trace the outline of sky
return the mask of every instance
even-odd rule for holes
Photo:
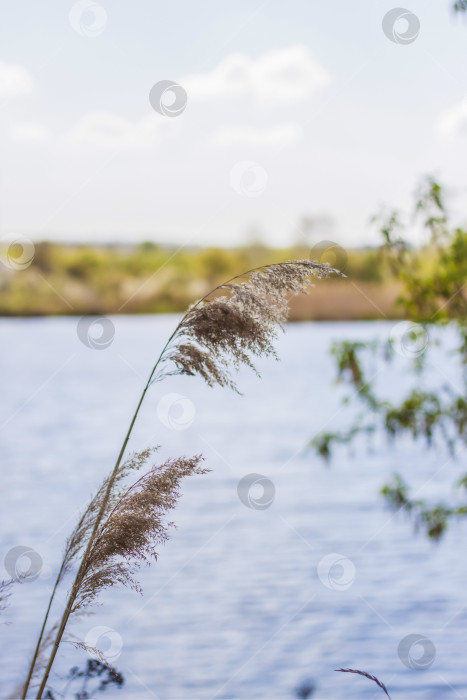
[[[214,0],[129,1],[0,0],[0,235],[21,234],[36,240],[139,242],[146,239],[179,245],[234,245],[257,239],[269,245],[286,245],[308,237],[314,242],[327,238],[347,247],[378,243],[378,233],[369,219],[384,206],[410,208],[414,191],[424,175],[434,174],[446,187],[456,222],[466,223],[467,99],[467,19],[452,15],[449,0],[408,0],[402,9],[385,0],[323,2],[315,0]]]

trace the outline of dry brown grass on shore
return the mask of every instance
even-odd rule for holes
[[[289,318],[293,321],[340,321],[390,319],[400,318],[404,316],[395,303],[402,289],[397,282],[387,281],[383,283],[348,279],[324,280],[312,290],[310,294],[296,297],[290,301],[291,310]],[[0,309],[0,316],[13,316],[24,317],[64,315],[81,315],[85,314],[106,315],[117,314],[121,303],[99,303],[95,297],[87,299],[80,295],[68,295],[74,302],[72,310],[57,297],[45,301],[38,296],[31,300],[27,308],[10,306]],[[142,299],[144,290],[134,300],[123,307],[121,313],[126,314],[165,313],[178,312],[177,308],[158,308],[157,300],[152,296],[148,299]]]
[[[322,280],[312,291],[309,296],[303,296],[295,297],[291,302],[290,320],[297,321],[311,320],[324,321],[381,320],[388,318],[398,318],[404,315],[397,309],[396,302],[401,292],[401,286],[396,282],[379,283],[362,281],[355,282],[348,278],[336,280],[334,279]]]

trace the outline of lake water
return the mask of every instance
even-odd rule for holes
[[[207,388],[197,378],[173,377],[151,388],[130,444],[131,450],[161,444],[158,459],[203,452],[212,473],[189,480],[174,518],[178,527],[152,567],[141,572],[144,595],[116,589],[103,596],[104,605],[69,629],[77,639],[92,640],[106,652],[127,680],[123,689],[106,691],[106,698],[294,698],[298,686],[310,681],[315,687],[312,699],[383,698],[383,692],[367,679],[333,672],[338,667],[360,668],[380,677],[394,698],[467,699],[467,590],[466,525],[456,524],[438,546],[413,533],[410,523],[386,510],[377,492],[393,471],[402,472],[422,497],[449,496],[452,482],[462,473],[462,456],[453,461],[441,447],[431,451],[406,441],[391,446],[382,435],[339,450],[328,468],[305,445],[316,432],[346,426],[353,409],[341,409],[344,390],[334,385],[335,369],[327,351],[332,339],[388,337],[394,323],[290,324],[278,344],[281,361],[260,361],[261,381],[247,370],[238,375],[243,396]],[[147,374],[177,318],[173,317],[114,317],[115,339],[105,350],[87,348],[77,336],[77,319],[0,320],[1,544],[2,561],[10,549],[21,545],[36,550],[43,562],[38,579],[16,586],[1,626],[0,697],[6,697],[24,675],[65,539],[81,507],[114,462]],[[423,671],[405,667],[397,650],[402,639],[417,633],[431,640],[431,665]],[[398,396],[410,380],[409,361],[401,357],[389,368],[375,361],[378,385],[389,396]],[[265,476],[270,508],[247,508],[237,494],[238,481],[252,473]],[[68,668],[86,663],[87,654],[68,643],[62,644],[50,684],[60,692]],[[456,366],[436,349],[426,382],[458,382]],[[260,485],[251,487],[250,498],[262,500]],[[422,648],[418,645],[410,652],[415,661]]]

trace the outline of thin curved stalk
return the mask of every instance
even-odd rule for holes
[[[210,296],[221,289],[228,289],[230,284],[241,277],[245,277],[254,272],[275,266],[273,265],[259,266],[237,275],[213,289],[195,303],[193,307],[184,315],[167,341],[149,376],[140,398],[123,443],[115,465],[109,479],[99,512],[96,517],[93,529],[88,541],[64,611],[47,666],[36,698],[40,700],[47,684],[48,678],[75,602],[81,586],[89,556],[99,527],[104,516],[120,465],[142,404],[160,363],[166,359],[165,354],[172,341],[183,326],[184,321],[192,310],[201,304]],[[55,592],[54,588],[41,633],[43,633]],[[27,694],[29,682],[24,689]],[[31,670],[28,681],[32,677]],[[281,263],[282,266],[289,263]]]
[[[63,577],[68,561],[68,547],[61,564],[59,572],[55,581],[44,618],[34,653],[29,669],[28,676],[22,691],[22,700],[26,700],[28,689],[34,673],[36,663],[40,652],[40,648],[42,643],[46,628],[56,591]],[[86,516],[86,510],[82,515],[76,529],[79,529],[83,522]]]
[[[110,478],[108,482],[104,497],[91,534],[89,539],[65,609],[55,640],[54,644],[38,693],[36,697],[40,699],[45,688],[59,646],[79,590],[88,556],[94,541],[97,530],[105,513],[115,479],[134,426],[142,404],[155,372],[162,356],[173,337],[176,331],[174,331],[155,365],[152,370],[148,380],[139,400],[138,404],[132,419]]]
[[[104,497],[85,551],[66,606],[54,644],[37,696],[40,699],[44,690],[61,640],[80,586],[85,564],[88,558],[89,553],[93,545],[96,533],[105,512],[115,479],[143,401],[159,365],[164,358],[165,353],[174,337],[175,337],[187,315],[185,314],[169,338],[150,374],[135,411],[107,486]],[[32,676],[52,604],[60,577],[60,573],[50,599],[29,673],[24,689],[22,700],[25,700]],[[207,294],[194,305],[197,306],[213,293],[225,285],[220,285]],[[227,284],[255,270],[250,270],[249,272],[238,275],[229,280]]]
[[[26,699],[30,683],[31,682],[41,645],[44,635],[50,612],[57,588],[60,582],[62,573],[63,573],[64,563],[63,563],[54,585],[40,632],[34,653],[30,666],[27,679],[23,687],[22,696],[22,700]]]

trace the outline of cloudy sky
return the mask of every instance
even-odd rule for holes
[[[159,240],[181,244],[234,244],[254,236],[272,244],[286,244],[301,237],[304,216],[333,222],[316,228],[315,234],[349,246],[378,240],[368,219],[385,203],[405,207],[423,174],[434,173],[448,186],[459,219],[466,204],[467,118],[467,20],[452,16],[448,0],[409,0],[404,18],[394,19],[393,2],[374,0],[327,2],[315,0],[172,0],[169,4],[150,0],[82,0],[74,4],[65,0],[0,2],[0,233],[18,232],[37,240]],[[182,88],[163,93],[170,81]]]

